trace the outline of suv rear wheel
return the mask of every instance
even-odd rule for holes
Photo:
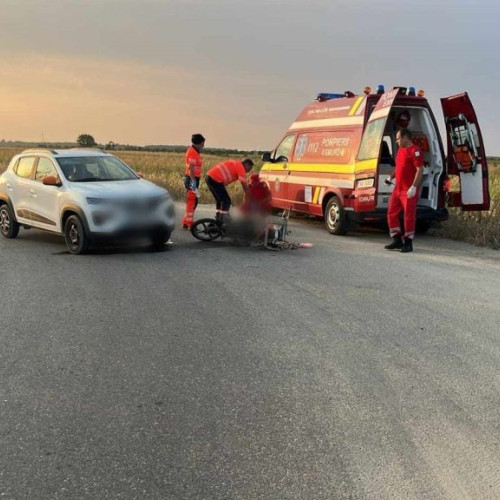
[[[20,226],[15,219],[12,211],[9,205],[5,203],[0,206],[0,231],[3,236],[9,239],[16,238],[19,232]]]
[[[87,252],[89,247],[89,239],[86,233],[80,218],[76,215],[71,215],[66,221],[64,228],[64,233],[65,239],[69,252],[73,254],[83,254]]]

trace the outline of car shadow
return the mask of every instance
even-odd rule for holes
[[[172,244],[166,244],[160,248],[154,248],[150,243],[145,241],[141,242],[140,241],[127,243],[117,244],[97,244],[89,249],[88,254],[93,255],[135,254],[158,253],[165,253],[171,251],[173,246]],[[51,252],[53,255],[73,255],[67,250],[63,236],[33,229],[30,229],[20,234],[18,238],[30,245],[39,245],[41,244],[56,245],[62,250]]]

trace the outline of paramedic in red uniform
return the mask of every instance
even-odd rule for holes
[[[184,183],[187,193],[185,214],[182,221],[183,228],[188,229],[192,226],[195,210],[198,204],[199,188],[200,179],[202,172],[202,163],[201,152],[205,143],[205,138],[200,134],[193,134],[191,139],[192,145],[188,149],[185,156],[185,165],[186,163]]]
[[[239,181],[244,189],[247,198],[250,191],[247,184],[247,174],[252,170],[254,163],[249,159],[245,159],[241,161],[233,160],[228,160],[218,164],[212,168],[207,172],[206,181],[208,187],[214,197],[216,204],[216,219],[222,219],[227,218],[231,204],[231,200],[226,188],[226,186],[234,182]]]
[[[413,250],[412,242],[415,232],[417,204],[419,196],[419,187],[422,179],[424,162],[423,153],[417,146],[413,144],[411,131],[407,129],[400,129],[396,135],[396,141],[399,147],[396,157],[396,164],[395,171],[386,181],[389,185],[394,177],[396,181],[395,186],[389,201],[387,216],[390,234],[393,238],[392,242],[384,247],[389,250],[398,249],[402,252],[409,252]],[[401,211],[404,211],[404,224],[405,232],[402,236],[399,217]]]
[[[271,213],[272,209],[272,194],[268,186],[259,178],[259,174],[252,174],[250,177],[250,181],[248,186],[249,190],[249,194],[241,207],[241,211],[246,214],[253,215],[267,215]]]

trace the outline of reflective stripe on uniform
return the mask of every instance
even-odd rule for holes
[[[222,163],[222,164],[219,165],[219,168],[223,178],[223,182],[224,184],[228,184],[231,183],[232,179],[232,177],[231,173],[226,165]]]

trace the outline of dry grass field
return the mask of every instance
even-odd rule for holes
[[[112,152],[136,171],[144,173],[146,179],[150,180],[157,184],[168,188],[171,194],[176,200],[183,200],[185,195],[184,180],[184,153],[164,153],[133,151],[114,151]],[[0,148],[0,173],[6,168],[12,156],[22,151],[22,149],[12,148]],[[228,158],[227,157],[203,154],[203,163],[204,171],[218,163]],[[214,199],[203,181],[200,185],[201,198],[200,203],[212,203]],[[241,188],[235,184],[229,187],[230,194],[235,203],[241,201]],[[260,158],[256,157],[251,157],[259,170],[261,163]]]
[[[466,241],[500,250],[500,158],[489,158],[488,161],[490,177],[490,199],[491,197],[490,210],[487,212],[465,212],[455,209],[450,209],[450,219],[442,224],[442,228],[438,230],[432,230],[431,234],[459,240]]]
[[[500,248],[500,158],[489,158],[491,207],[488,212],[464,212],[452,209],[450,215],[450,220],[442,224],[442,228],[431,230],[433,235],[466,241],[498,249]],[[184,198],[183,173],[184,153],[166,153],[115,151],[114,153],[133,168],[134,170],[143,172],[146,178],[160,185],[167,187],[175,199],[180,200]],[[0,148],[0,173],[6,168],[12,156],[20,151],[20,149],[10,148]],[[225,159],[224,157],[204,154],[204,170]],[[210,203],[214,201],[203,182],[201,188],[201,203]],[[232,187],[230,185],[230,194],[235,202],[239,202],[241,198],[241,190],[237,184]],[[259,170],[261,164],[259,158],[253,158]]]

